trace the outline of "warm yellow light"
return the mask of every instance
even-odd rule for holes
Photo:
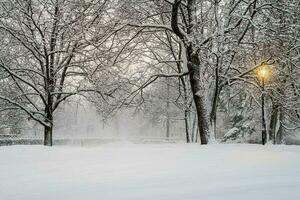
[[[262,65],[264,66],[259,67],[257,73],[258,77],[265,80],[269,78],[267,77],[269,77],[271,72],[270,71],[269,67],[266,65]]]

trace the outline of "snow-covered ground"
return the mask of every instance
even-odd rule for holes
[[[248,145],[212,145],[206,146],[178,144],[122,144],[108,144],[91,147],[59,146],[50,147],[36,146],[16,146],[0,147],[0,200],[7,200],[149,200],[197,200],[201,199],[210,200],[269,200],[300,200],[300,146],[270,146]]]

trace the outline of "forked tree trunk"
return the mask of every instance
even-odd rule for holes
[[[197,26],[197,0],[191,0],[187,1],[187,29],[185,34],[179,25],[178,21],[179,11],[181,0],[175,0],[172,8],[171,27],[174,32],[182,41],[185,44],[186,50],[187,65],[189,73],[191,89],[193,94],[193,98],[195,105],[198,118],[198,123],[199,133],[201,141],[201,144],[208,144],[208,118],[206,114],[205,103],[205,95],[201,87],[202,83],[201,84],[200,69],[199,48],[195,46],[194,41],[190,40],[198,33]]]
[[[191,88],[192,89],[193,97],[196,109],[198,122],[199,133],[201,141],[201,144],[207,144],[208,142],[208,124],[207,115],[205,107],[205,103],[204,99],[205,97],[203,93],[203,89],[201,89],[201,84],[200,79],[201,81],[200,72],[200,61],[198,55],[193,52],[193,49],[190,45],[187,49],[187,60],[188,64],[187,64],[189,72]]]

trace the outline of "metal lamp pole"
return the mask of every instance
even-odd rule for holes
[[[261,107],[262,111],[261,109],[262,113],[262,145],[265,145],[267,137],[266,130],[265,112],[265,107],[264,109],[265,105],[265,81],[263,76],[262,78],[262,95],[261,102],[262,100],[261,105],[262,105]]]

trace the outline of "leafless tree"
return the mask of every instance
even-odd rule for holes
[[[1,1],[0,6],[1,13],[0,20],[0,31],[5,34],[6,46],[2,46],[5,54],[1,56],[0,63],[0,68],[6,73],[7,79],[18,91],[19,96],[12,97],[6,96],[1,94],[0,99],[8,103],[15,108],[19,108],[44,127],[44,144],[52,146],[52,136],[54,112],[64,100],[81,92],[89,91],[85,88],[82,88],[80,83],[86,75],[85,65],[92,59],[94,44],[101,40],[101,34],[94,31],[99,31],[101,20],[106,21],[108,17],[107,2],[90,0],[84,1],[80,1],[57,0],[53,1],[31,0],[25,1],[16,0],[12,1]]]

